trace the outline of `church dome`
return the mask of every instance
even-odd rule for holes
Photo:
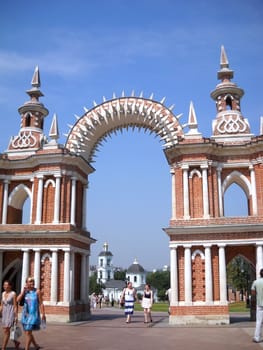
[[[106,241],[103,246],[103,248],[104,250],[100,252],[98,256],[100,257],[105,256],[113,256],[113,255],[108,249],[108,244]]]
[[[137,273],[141,273],[145,272],[144,268],[140,265],[136,259],[135,259],[132,265],[129,265],[131,266],[127,269],[127,273],[131,273],[135,274]]]

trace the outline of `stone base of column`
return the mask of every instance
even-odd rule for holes
[[[68,306],[64,305],[45,305],[45,310],[46,314],[47,322],[58,322],[65,323],[81,321],[89,320],[91,317],[90,309],[90,305],[88,304],[75,304],[77,305],[72,305]],[[21,313],[22,309],[22,307],[20,311]]]
[[[226,325],[230,323],[229,309],[228,305],[210,305],[208,306],[171,306],[170,309],[169,324],[186,325],[196,324],[217,325]]]

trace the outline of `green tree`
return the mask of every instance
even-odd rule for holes
[[[103,283],[97,283],[97,273],[96,273],[90,277],[89,280],[89,294],[90,294],[94,293],[98,295],[99,294],[103,292],[102,289],[106,287],[105,286]]]
[[[229,264],[227,266],[227,277],[228,285],[234,288],[242,293],[249,292],[251,287],[253,273],[251,265],[248,261],[241,256],[236,256],[238,257],[233,258]]]
[[[114,271],[114,279],[116,280],[120,280],[125,281],[126,277],[126,270],[118,270]]]
[[[157,295],[159,300],[165,300],[166,298],[165,293],[168,288],[169,290],[170,284],[170,271],[157,271],[155,272],[149,273],[147,276],[147,283],[151,284],[150,285],[158,290],[158,295]]]

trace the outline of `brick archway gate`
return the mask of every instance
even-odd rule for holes
[[[89,175],[95,170],[91,164],[98,145],[110,133],[123,128],[145,128],[158,135],[163,142],[165,154],[170,167],[172,188],[172,215],[168,227],[163,230],[170,236],[171,304],[170,323],[229,323],[229,317],[227,295],[226,264],[236,255],[242,254],[259,270],[263,264],[263,189],[262,163],[263,147],[262,136],[251,135],[248,120],[241,114],[240,101],[244,91],[231,82],[234,73],[229,68],[224,48],[222,48],[218,77],[221,81],[210,95],[216,101],[217,115],[212,123],[213,131],[211,138],[204,138],[198,130],[197,118],[191,102],[186,133],[179,122],[179,116],[174,115],[171,108],[165,107],[164,100],[159,102],[139,96],[113,98],[86,111],[71,128],[65,146],[57,143],[59,136],[57,118],[53,117],[48,140],[43,131],[44,119],[49,112],[39,100],[41,96],[39,69],[35,71],[32,81],[32,88],[27,92],[31,99],[18,109],[21,116],[21,123],[18,135],[12,138],[7,151],[0,156],[0,282],[11,274],[17,282],[21,272],[21,286],[27,275],[34,275],[37,287],[41,287],[50,319],[69,321],[89,318],[88,279],[90,244],[95,242],[86,227],[86,192]],[[241,187],[247,196],[248,217],[224,217],[224,193],[234,183]],[[22,222],[25,199],[30,200],[30,217],[28,225]],[[9,268],[11,260],[16,258],[18,268],[12,275]]]

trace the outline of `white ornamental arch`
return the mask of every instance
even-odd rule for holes
[[[134,128],[145,129],[158,135],[165,149],[169,148],[178,143],[178,137],[184,137],[183,128],[178,121],[182,114],[176,116],[172,113],[173,105],[169,109],[163,105],[164,99],[158,102],[150,98],[136,97],[135,96],[127,97],[122,96],[118,98],[114,98],[97,105],[94,101],[94,106],[91,110],[85,109],[85,114],[81,117],[77,117],[77,122],[71,128],[67,136],[66,147],[70,152],[80,155],[90,163],[94,161],[93,156],[101,142],[110,134],[119,130]]]

